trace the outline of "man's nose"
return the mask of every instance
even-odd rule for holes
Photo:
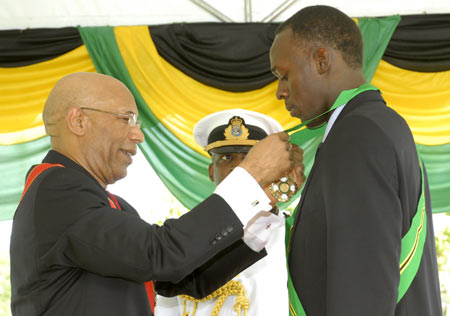
[[[129,135],[131,140],[136,143],[142,143],[144,140],[144,135],[140,127],[140,125],[137,125],[131,128],[133,129],[130,131],[130,135]]]
[[[279,100],[287,99],[288,95],[288,91],[285,83],[281,80],[279,80],[278,83],[278,85],[276,93],[276,98]]]

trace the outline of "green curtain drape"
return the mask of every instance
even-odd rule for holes
[[[0,146],[0,202],[0,220],[7,220],[12,219],[23,190],[25,181],[25,176],[30,166],[41,161],[46,153],[50,148],[50,137],[44,137],[36,140],[24,143],[6,146]]]
[[[419,144],[415,144],[426,166],[430,189],[432,207],[433,213],[448,212],[450,211],[450,155],[450,144],[446,144],[438,146],[427,146]]]
[[[396,28],[401,20],[399,15],[381,18],[362,18],[358,19],[358,25],[362,34],[364,43],[363,50],[363,73],[367,81],[370,82],[383,55]]]

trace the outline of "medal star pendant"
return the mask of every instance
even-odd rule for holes
[[[280,202],[286,202],[296,193],[298,189],[297,186],[294,181],[290,178],[286,176],[287,177],[282,177],[278,182],[274,183],[272,183],[269,187],[269,189],[273,196]]]

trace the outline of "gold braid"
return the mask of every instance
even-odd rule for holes
[[[241,310],[244,309],[244,316],[247,316],[247,311],[249,307],[249,302],[246,296],[246,292],[242,284],[238,281],[231,280],[226,284],[211,294],[201,299],[196,299],[193,297],[186,295],[179,295],[184,301],[183,312],[183,316],[195,316],[196,309],[199,302],[204,302],[212,299],[217,297],[217,300],[211,313],[211,316],[219,316],[219,312],[228,296],[232,295],[236,295],[236,302],[233,309],[238,313],[238,316],[241,316]],[[193,301],[194,307],[191,315],[188,313],[186,313],[186,305],[187,301]]]

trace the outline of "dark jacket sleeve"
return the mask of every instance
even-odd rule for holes
[[[235,276],[257,261],[266,256],[265,249],[258,253],[252,250],[241,240],[227,248],[212,259],[189,275],[180,282],[176,283],[166,282],[162,282],[156,281],[155,286],[156,292],[160,295],[168,297],[184,294],[200,299],[210,294],[222,286],[229,281]]]
[[[188,213],[177,219],[169,219],[162,226],[150,225],[125,209],[121,211],[110,208],[103,192],[98,188],[98,184],[87,181],[85,176],[66,168],[59,168],[47,175],[40,185],[36,196],[35,219],[39,243],[38,247],[40,263],[45,266],[54,266],[77,267],[106,277],[117,277],[139,282],[157,280],[177,283],[225,249],[241,239],[243,232],[242,224],[226,202],[219,196],[213,194]],[[220,239],[215,238],[225,229],[228,233]]]

